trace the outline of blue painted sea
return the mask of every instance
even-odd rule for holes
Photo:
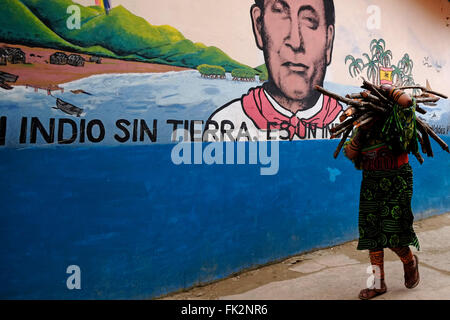
[[[48,96],[46,92],[41,90],[37,94],[33,88],[17,87],[10,91],[1,90],[0,95],[0,116],[8,116],[8,127],[6,141],[7,147],[24,147],[19,142],[19,135],[22,116],[29,118],[28,124],[29,128],[32,117],[37,117],[48,131],[50,118],[68,118],[76,122],[79,130],[81,120],[85,119],[86,123],[97,118],[105,127],[105,138],[101,141],[100,145],[117,145],[121,144],[114,139],[115,134],[123,135],[122,131],[117,128],[116,121],[122,118],[133,123],[134,119],[145,120],[151,131],[153,127],[153,120],[157,118],[157,126],[158,130],[157,143],[167,143],[171,141],[172,125],[167,124],[167,120],[206,120],[219,107],[232,100],[240,97],[252,87],[260,84],[256,82],[242,82],[232,81],[229,74],[227,79],[203,79],[197,71],[183,71],[158,74],[134,74],[98,75],[61,85],[65,89],[64,93],[54,92],[52,96]],[[60,110],[53,109],[57,97],[78,107],[84,109],[83,115],[79,118],[65,114]],[[84,90],[92,95],[70,93],[70,90]],[[38,137],[37,145],[47,144]],[[70,127],[66,127],[67,133],[65,137],[70,137]],[[140,144],[151,144],[151,140],[147,139]],[[80,141],[76,141],[71,145],[77,145]],[[82,144],[92,144],[88,141]]]
[[[153,130],[153,119],[157,120],[157,143],[171,143],[172,124],[167,124],[167,120],[206,120],[218,108],[232,100],[240,97],[247,92],[249,88],[260,85],[260,82],[246,82],[232,81],[229,73],[226,79],[203,79],[197,71],[185,71],[156,74],[116,74],[97,75],[60,85],[65,89],[64,93],[56,92],[50,97],[43,89],[36,93],[33,88],[17,87],[10,91],[0,90],[0,116],[7,116],[6,147],[25,147],[29,142],[29,135],[26,143],[20,144],[19,137],[22,116],[28,118],[27,128],[29,132],[31,118],[35,117],[39,119],[45,129],[49,131],[49,119],[54,118],[58,125],[58,118],[72,119],[77,125],[76,131],[80,132],[80,123],[83,118],[87,122],[100,119],[105,130],[105,136],[99,144],[103,145],[140,144],[152,144],[149,138],[133,143],[132,139],[124,143],[120,143],[113,137],[117,134],[123,136],[123,131],[117,128],[116,121],[122,119],[127,120],[132,124],[134,119],[143,120],[147,123],[149,130]],[[439,102],[437,107],[425,107],[429,110],[428,121],[445,126],[446,135],[449,122],[450,109],[449,100]],[[78,107],[84,109],[83,115],[79,118],[64,113],[60,110],[53,109],[57,97]],[[325,82],[325,88],[342,95],[347,93],[361,91],[359,87],[351,87]],[[70,139],[72,131],[70,126],[66,125],[63,138]],[[92,95],[70,93],[70,90],[82,89]],[[38,134],[36,146],[48,144]],[[99,136],[99,128],[94,126],[93,131],[95,137]],[[69,145],[76,146],[81,142],[77,139]],[[81,144],[88,145],[93,143],[87,140]],[[132,132],[132,125],[127,128]]]

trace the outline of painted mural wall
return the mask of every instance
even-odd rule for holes
[[[315,84],[342,95],[360,92],[363,77],[377,85],[386,83],[398,86],[421,86],[449,95],[450,74],[450,5],[449,1],[328,0],[198,0],[194,1],[68,0],[4,0],[0,16],[0,112],[1,229],[1,298],[91,298],[149,298],[225,277],[233,273],[305,251],[340,243],[357,238],[358,193],[361,175],[345,157],[332,158],[340,136],[330,140],[331,129],[337,125],[346,105],[315,90]],[[435,155],[420,165],[412,156],[415,190],[412,204],[417,219],[450,211],[449,156],[432,140]],[[445,142],[450,143],[450,99],[426,104],[420,117],[429,123]],[[70,277],[73,270],[81,270],[82,287],[73,287]],[[411,95],[420,95],[420,90],[408,90]]]

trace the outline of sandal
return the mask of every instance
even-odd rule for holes
[[[410,263],[410,265],[404,265],[404,269],[405,275],[404,273],[405,283],[405,287],[409,289],[415,288],[419,283],[420,282],[419,267],[419,260],[418,258],[415,254],[413,263]]]
[[[387,288],[385,283],[384,280],[381,283],[381,288],[379,289],[371,289],[367,288],[360,291],[359,295],[359,299],[364,300],[369,300],[375,297],[383,294],[387,292]]]

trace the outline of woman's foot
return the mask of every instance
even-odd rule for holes
[[[367,288],[360,291],[359,296],[360,299],[363,300],[368,300],[380,295],[381,295],[387,292],[387,287],[384,280],[381,280],[381,284],[379,289],[371,289]]]
[[[418,258],[415,254],[413,257],[414,258],[412,262],[404,265],[404,272],[405,284],[406,288],[410,289],[414,288],[418,285],[420,281],[420,277],[418,268],[419,266],[419,262]]]

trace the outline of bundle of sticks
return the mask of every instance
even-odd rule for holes
[[[345,98],[316,85],[315,89],[323,94],[335,99],[348,105],[348,108],[345,110],[340,118],[341,123],[330,130],[332,139],[337,137],[342,134],[342,138],[334,154],[334,158],[337,158],[344,144],[349,136],[355,128],[362,126],[370,127],[371,123],[379,119],[387,118],[395,104],[394,99],[379,86],[377,86],[363,79],[363,85],[360,87],[365,90],[359,93],[351,94],[347,94]],[[449,147],[434,131],[428,123],[416,116],[417,134],[421,146],[422,152],[429,157],[433,157],[433,152],[430,141],[430,137],[436,141],[445,151],[449,152]],[[448,97],[442,94],[420,86],[409,86],[405,87],[398,87],[397,90],[418,89],[422,91],[421,96],[413,96],[416,100],[416,112],[426,115],[426,111],[418,104],[425,103],[432,103],[436,102],[442,98],[447,99]],[[418,152],[414,155],[422,165],[424,161],[423,157]]]

